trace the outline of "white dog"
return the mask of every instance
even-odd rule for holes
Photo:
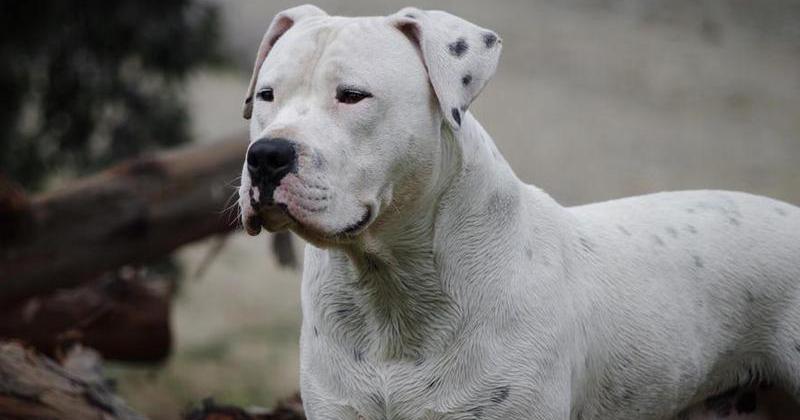
[[[260,46],[244,111],[252,134],[240,189],[243,223],[250,234],[289,228],[308,241],[302,287],[301,390],[309,420],[601,419],[757,418],[756,401],[751,393],[731,401],[736,387],[764,380],[778,385],[797,399],[800,391],[800,209],[786,203],[742,193],[711,191],[662,193],[570,208],[562,207],[543,191],[520,181],[467,108],[495,71],[502,44],[498,35],[447,13],[408,8],[388,17],[333,18],[314,6],[301,6],[281,12],[273,20]]]

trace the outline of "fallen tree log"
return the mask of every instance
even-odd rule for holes
[[[0,418],[24,420],[45,419],[74,420],[97,419],[120,420],[144,420],[144,417],[131,410],[120,398],[116,396],[98,373],[100,359],[89,350],[71,354],[64,362],[63,366],[45,357],[24,349],[21,345],[13,343],[0,343]]]
[[[244,408],[228,405],[220,405],[216,403],[211,399],[204,400],[201,407],[192,410],[188,412],[183,416],[184,420],[306,420],[302,403],[298,393],[295,396],[279,402],[274,409],[254,408]]]
[[[57,357],[77,343],[97,350],[106,359],[139,362],[156,362],[165,359],[170,353],[172,342],[170,323],[170,307],[172,283],[169,279],[129,267],[124,267],[81,286],[32,297],[0,308],[0,339],[18,340],[51,357]]]
[[[170,152],[127,162],[95,175],[78,181],[61,190],[36,196],[26,201],[15,189],[4,188],[12,193],[12,199],[0,199],[0,209],[4,220],[0,222],[0,302],[14,301],[58,288],[73,286],[98,276],[104,272],[127,264],[145,263],[164,256],[184,244],[218,234],[228,233],[236,227],[235,217],[221,214],[234,192],[232,184],[240,173],[247,142],[243,134],[218,143]]]

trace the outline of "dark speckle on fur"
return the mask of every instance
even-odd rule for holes
[[[384,397],[382,395],[375,393],[369,395],[370,400],[378,407],[380,411],[385,411],[386,405]]]
[[[623,226],[621,225],[617,225],[617,227],[620,231],[621,232],[627,236],[631,236],[631,232]]]
[[[531,260],[532,258],[533,253],[530,247],[526,246],[525,249],[525,253],[528,259]]]
[[[692,256],[694,265],[698,268],[702,268],[704,267],[704,263],[701,257],[697,255],[694,255]]]
[[[474,419],[479,419],[483,418],[484,414],[484,410],[485,410],[483,406],[477,406],[467,410],[468,413],[472,415]]]
[[[314,336],[317,337],[319,336],[319,334],[318,330],[316,326],[313,327]]]
[[[652,237],[653,242],[658,245],[660,246],[664,246],[665,244],[665,243],[661,237],[655,234],[653,234]]]
[[[453,108],[451,111],[454,119],[459,126],[461,125],[461,116],[459,111],[457,108]]]
[[[786,217],[788,214],[787,210],[779,207],[775,207],[777,208],[774,208],[775,212],[780,215]]]
[[[411,19],[416,19],[416,15],[411,13],[408,13],[404,16]]]
[[[734,217],[730,217],[729,220],[730,225],[739,226],[741,223],[738,219]]]
[[[500,386],[492,390],[492,394],[490,397],[490,401],[495,404],[499,404],[503,402],[508,399],[510,392],[510,388],[508,385]]]
[[[471,83],[472,79],[472,75],[470,74],[465,74],[462,78],[462,84],[463,86],[467,86]]]
[[[354,360],[357,362],[363,362],[364,358],[364,351],[359,349],[354,349]]]
[[[747,290],[746,293],[746,299],[748,303],[752,303],[755,301],[755,297],[751,291]]]
[[[687,213],[694,214],[696,211],[696,209],[692,208],[687,208],[686,211]]]
[[[800,353],[800,343],[796,343],[795,346],[795,350]]]
[[[495,45],[497,40],[497,36],[493,33],[489,32],[485,33],[484,32],[483,39],[484,43],[486,47],[487,48],[491,48]]]
[[[691,233],[693,234],[697,234],[698,232],[695,226],[694,226],[690,224],[686,226],[686,230]]]
[[[678,232],[674,227],[670,226],[669,225],[666,229],[666,232],[671,236],[674,238],[677,238],[678,236]]]
[[[466,53],[469,48],[469,46],[465,38],[461,37],[456,40],[448,45],[449,52],[453,55],[460,58]]]
[[[586,238],[584,237],[580,237],[580,239],[581,247],[587,252],[592,253],[594,250],[593,244]]]

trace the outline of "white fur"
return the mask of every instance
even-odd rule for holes
[[[253,102],[251,140],[279,136],[291,139],[301,147],[299,169],[278,186],[273,197],[289,209],[264,208],[250,197],[250,179],[244,169],[240,203],[245,221],[259,213],[267,230],[290,228],[308,240],[302,286],[301,390],[309,420],[455,419],[616,419],[715,418],[703,410],[685,411],[706,397],[758,377],[779,383],[797,398],[800,394],[800,208],[744,193],[705,191],[661,193],[565,209],[540,189],[520,182],[489,136],[466,108],[494,71],[500,42],[487,51],[481,40],[488,31],[445,13],[405,9],[390,17],[358,18],[329,17],[309,6],[283,12],[270,29],[263,64],[257,63],[253,81],[254,92],[268,85],[275,90],[275,102]],[[336,86],[343,83],[366,87],[375,97],[350,105],[335,102]],[[367,208],[373,213],[367,227],[349,235],[341,232],[364,215]],[[461,37],[470,43],[461,59],[448,52],[448,44]],[[476,84],[464,88],[461,78],[468,71]],[[450,109],[458,107],[462,122],[455,121]]]

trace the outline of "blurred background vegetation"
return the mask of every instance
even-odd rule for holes
[[[3,1],[0,5],[0,96],[0,166],[2,173],[29,189],[39,189],[53,173],[82,174],[95,171],[117,161],[160,148],[178,145],[190,141],[189,114],[182,92],[188,74],[200,67],[224,63],[220,43],[219,11],[216,6],[188,0],[89,2],[67,0],[55,2],[21,1]]]
[[[505,48],[497,74],[472,109],[522,179],[539,186],[567,205],[663,190],[713,188],[743,190],[800,204],[800,1],[794,0],[575,0],[503,1],[416,1],[417,7],[447,10],[502,34]],[[297,3],[292,1],[125,1],[109,2],[55,2],[3,1],[0,11],[0,173],[32,190],[51,189],[122,159],[185,143],[209,143],[247,128],[240,114],[242,97],[258,42],[274,14]],[[299,272],[279,267],[268,254],[266,240],[239,234],[187,246],[174,255],[183,283],[172,310],[175,347],[170,359],[155,366],[111,365],[110,373],[131,405],[157,419],[173,418],[190,403],[212,395],[219,400],[245,405],[265,404],[293,392],[298,387]],[[321,0],[316,3],[333,15],[385,15],[410,4],[404,1]]]

